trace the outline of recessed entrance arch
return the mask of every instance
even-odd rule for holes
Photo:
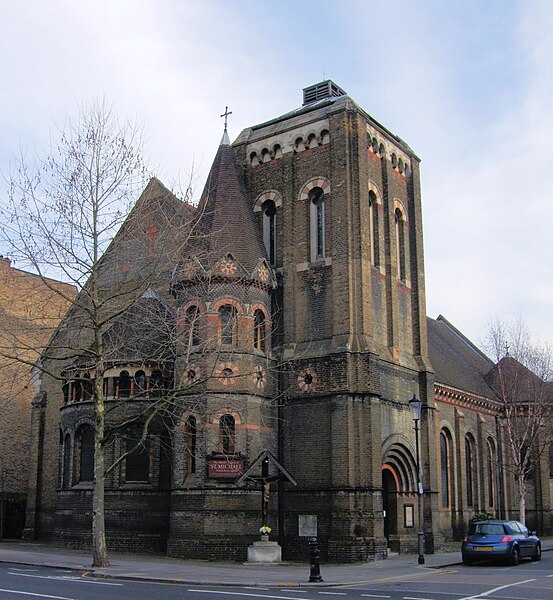
[[[395,551],[401,551],[403,538],[410,537],[414,534],[414,528],[411,519],[406,518],[407,513],[412,516],[416,499],[416,465],[411,449],[404,443],[394,441],[386,446],[382,468],[382,480],[384,520],[384,534],[388,542],[388,547]]]

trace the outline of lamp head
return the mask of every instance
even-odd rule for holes
[[[421,421],[422,405],[422,401],[414,394],[412,399],[409,401],[409,405],[411,413],[412,419],[415,421]]]

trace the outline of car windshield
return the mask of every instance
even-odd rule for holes
[[[505,533],[503,524],[483,523],[475,523],[470,526],[469,534],[494,535],[502,535]]]

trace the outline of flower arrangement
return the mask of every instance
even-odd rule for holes
[[[259,533],[262,535],[268,535],[272,530],[268,525],[264,525],[259,529]]]

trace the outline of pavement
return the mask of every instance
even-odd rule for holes
[[[354,585],[369,582],[395,580],[399,578],[428,573],[429,569],[452,567],[462,564],[460,552],[442,552],[425,555],[425,565],[418,565],[418,555],[411,554],[391,555],[385,560],[348,564],[320,564],[320,571],[324,581],[320,583],[309,583],[310,567],[308,557],[305,562],[259,563],[221,562],[176,559],[160,556],[129,554],[111,552],[109,556],[111,566],[106,568],[91,568],[91,553],[56,547],[44,543],[23,541],[2,541],[0,545],[0,563],[13,563],[30,566],[44,566],[78,571],[92,577],[125,579],[129,580],[192,585],[227,586],[277,586],[281,587]],[[553,538],[542,539],[542,548],[544,552],[553,550]]]

